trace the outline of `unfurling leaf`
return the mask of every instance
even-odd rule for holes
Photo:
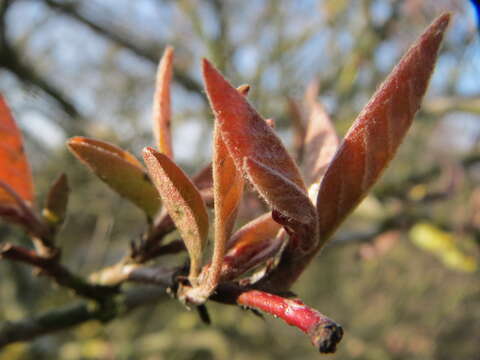
[[[244,163],[244,169],[251,181],[258,191],[271,207],[285,216],[293,219],[303,224],[308,224],[316,221],[316,212],[313,205],[303,190],[284,176],[268,166],[256,160],[246,157]]]
[[[22,138],[21,134],[16,125],[10,110],[3,97],[0,94],[0,180],[7,184],[25,201],[32,203],[34,199],[33,188],[33,184],[30,169],[24,150]],[[4,188],[0,188],[0,205],[9,205],[16,206],[17,202]]]
[[[321,240],[322,245],[343,220],[358,204],[371,188],[394,155],[406,133],[420,104],[429,82],[443,36],[450,19],[450,14],[444,14],[432,23],[420,38],[408,51],[362,111],[349,130],[339,148],[322,181],[317,200],[317,207]]]
[[[222,281],[232,280],[276,255],[280,249],[284,239],[277,236],[282,226],[273,220],[271,213],[267,213],[251,221],[238,230],[231,238],[227,245],[228,251],[225,257],[221,275]]]
[[[151,148],[146,148],[143,152],[144,159],[147,165],[148,170],[169,214],[174,222],[180,234],[184,241],[189,254],[191,263],[189,277],[192,285],[196,285],[197,280],[202,260],[203,251],[206,244],[208,233],[208,216],[205,204],[202,199],[198,190],[188,177],[169,157]]]
[[[211,264],[208,268],[206,277],[202,281],[202,289],[197,297],[201,300],[200,298],[207,299],[217,286],[220,278],[223,260],[225,254],[226,244],[230,236],[233,229],[238,208],[243,194],[244,182],[241,172],[236,167],[234,161],[229,152],[221,136],[217,122],[214,128],[214,142],[212,170],[213,174],[214,205],[215,215],[214,247]],[[241,95],[246,96],[250,89],[250,85],[243,85],[236,89]]]
[[[89,139],[82,137],[74,137],[69,140],[67,144],[69,148],[75,156],[99,177],[103,181],[119,194],[129,200],[144,211],[149,217],[153,217],[157,212],[161,203],[158,197],[158,193],[148,176],[143,166],[133,155],[111,144],[97,140]]]
[[[213,178],[212,169],[212,163],[210,163],[202,169],[192,177],[192,181],[200,192],[205,203],[208,208],[213,208],[214,204]]]
[[[264,164],[245,157],[245,170],[254,185],[258,191],[272,207],[272,216],[275,221],[283,225],[290,237],[289,244],[292,248],[298,249],[301,254],[308,252],[315,248],[318,242],[318,224],[316,210],[310,199],[304,192],[293,183]]]
[[[65,174],[62,174],[54,183],[51,187],[47,199],[46,204],[43,210],[42,214],[44,218],[47,222],[53,226],[56,226],[63,223],[65,216],[68,200],[70,189],[69,190],[68,180]]]
[[[241,169],[245,157],[262,162],[306,192],[306,188],[299,171],[295,163],[271,128],[240,93],[231,85],[223,77],[208,61],[203,60],[203,74],[206,86],[206,91],[223,139],[237,167]]]
[[[314,100],[309,104],[310,108],[309,121],[306,134],[304,149],[304,165],[306,182],[309,186],[320,182],[338,147],[339,140],[334,127],[328,115],[322,105],[318,102]]]
[[[173,151],[171,139],[171,110],[170,85],[173,73],[173,66],[174,48],[167,46],[160,62],[157,73],[156,88],[154,96],[153,111],[153,130],[159,151],[165,154],[171,158],[173,158]]]
[[[302,162],[304,154],[304,146],[306,130],[303,111],[299,103],[294,99],[290,97],[287,97],[287,103],[293,131],[292,138],[292,148],[294,153],[296,157],[297,162]]]
[[[251,244],[264,241],[266,239],[270,239],[274,238],[281,228],[281,225],[274,221],[270,212],[268,212],[258,217],[244,225],[234,233],[227,243],[227,248],[229,251],[235,247],[245,244]]]
[[[213,181],[212,164],[210,163],[202,169],[196,174],[193,176],[192,180],[193,182],[199,190],[210,189],[213,187]]]

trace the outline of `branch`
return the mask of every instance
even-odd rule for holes
[[[156,66],[159,58],[159,52],[150,50],[158,47],[150,44],[143,46],[138,44],[138,42],[122,34],[123,31],[113,24],[106,25],[92,19],[81,11],[80,7],[76,4],[71,2],[67,3],[54,0],[44,0],[45,4],[51,8],[65,15],[70,17],[91,29],[99,35],[129,50],[138,56],[152,63]],[[203,93],[203,87],[195,80],[182,71],[175,70],[174,79],[188,90],[199,94]]]
[[[62,90],[58,88],[46,78],[37,72],[32,64],[23,59],[8,39],[8,31],[6,19],[9,7],[15,0],[4,1],[0,2],[0,68],[4,68],[12,73],[22,82],[29,85],[32,85],[45,93],[57,103],[63,111],[72,117],[78,119],[85,119],[71,100],[63,94]],[[78,132],[79,129],[70,129]]]
[[[165,288],[159,287],[147,287],[143,288],[137,288],[115,297],[114,300],[102,306],[89,304],[84,302],[57,310],[51,311],[34,318],[13,322],[7,322],[0,325],[0,348],[15,342],[22,342],[31,340],[39,336],[48,334],[76,326],[91,320],[95,320],[106,322],[123,315],[138,307],[149,304],[155,303],[162,299],[166,298],[165,293]]]
[[[166,289],[174,289],[179,279],[176,275],[182,274],[181,269],[168,269],[161,267],[146,268],[138,267],[132,267],[128,273],[127,280],[138,283],[148,283],[157,285],[147,291],[137,288],[125,293],[113,293],[107,294],[99,301],[92,304],[83,303],[50,312],[34,318],[5,324],[0,327],[0,348],[11,343],[30,340],[36,337],[72,327],[91,320],[106,322],[125,314],[134,308],[157,301],[164,297]],[[211,300],[226,304],[237,305],[263,311],[280,318],[290,325],[295,326],[308,335],[314,345],[323,353],[334,352],[337,344],[342,339],[343,331],[340,326],[322,314],[304,304],[300,300],[288,299],[279,296],[229,283],[220,285]],[[52,263],[41,258],[29,250],[10,245],[2,251],[2,256],[13,260],[22,261],[38,267],[47,272],[61,285],[71,288],[85,296],[91,294],[85,292],[95,289],[112,289],[104,286],[100,287],[83,283],[81,287],[77,284],[69,281],[78,281],[77,277],[69,280],[70,275],[64,277],[66,269],[61,269],[59,264]]]
[[[253,290],[249,287],[244,287],[230,283],[222,283],[217,287],[216,292],[212,295],[210,299],[217,302],[230,305],[236,305],[258,311],[262,311],[281,319],[290,325],[296,327],[309,336],[313,344],[322,353],[332,353],[336,351],[336,345],[341,341],[343,334],[343,328],[335,322],[319,312],[311,308],[298,299],[290,299],[277,295],[258,290]],[[176,270],[167,270],[160,267],[148,269],[139,269],[138,278],[130,277],[131,281],[155,284],[165,286],[168,280],[168,276],[175,282],[173,275]]]
[[[99,301],[103,301],[119,291],[116,287],[90,284],[80,277],[72,273],[66,268],[58,262],[58,256],[52,257],[42,257],[35,252],[28,249],[10,244],[4,244],[0,250],[0,258],[8,259],[14,261],[26,263],[39,269],[41,274],[47,275],[51,278],[59,285],[73,290],[77,295]]]
[[[9,44],[4,43],[1,47],[0,66],[12,72],[21,81],[26,84],[32,85],[45,93],[57,103],[64,112],[73,118],[80,119],[84,118],[71,99],[64,95],[61,90],[54,85],[48,80],[37,72],[33,66],[19,57],[15,49]]]

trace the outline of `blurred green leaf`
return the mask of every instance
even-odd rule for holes
[[[474,272],[477,268],[477,262],[474,257],[463,254],[461,250],[456,245],[453,234],[441,230],[429,223],[417,223],[410,231],[410,237],[413,243],[419,247],[432,253],[438,257],[445,265],[453,269],[468,272]]]

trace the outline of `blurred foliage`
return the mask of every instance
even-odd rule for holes
[[[439,257],[445,265],[458,270],[469,272],[473,272],[477,270],[477,263],[474,257],[464,255],[462,251],[456,246],[454,236],[453,234],[443,231],[428,223],[417,223],[410,231],[410,235],[412,240],[417,246],[433,253]]]
[[[132,239],[138,238],[146,224],[141,212],[87,172],[62,145],[67,136],[82,134],[109,141],[137,154],[143,146],[152,144],[150,121],[156,63],[166,42],[176,47],[176,83],[173,89],[174,141],[175,151],[188,173],[203,166],[211,148],[211,115],[200,92],[190,91],[200,78],[199,58],[208,56],[237,84],[252,84],[251,100],[264,116],[276,119],[278,132],[288,142],[292,139],[286,96],[300,99],[309,81],[319,78],[321,98],[342,135],[373,91],[412,40],[440,11],[455,10],[456,21],[448,36],[424,106],[399,153],[373,194],[340,230],[335,244],[325,249],[293,289],[308,303],[341,323],[347,331],[335,359],[473,359],[478,357],[480,340],[480,292],[478,273],[480,238],[479,106],[469,102],[478,96],[480,45],[469,1],[438,0],[286,1],[121,1],[46,1],[12,0],[0,27],[11,48],[0,47],[0,86],[27,136],[27,151],[33,164],[38,202],[42,205],[52,181],[66,171],[72,191],[65,223],[59,237],[65,263],[74,271],[88,274],[119,259]],[[72,330],[36,339],[30,343],[11,345],[0,353],[0,359],[311,359],[319,357],[304,335],[273,318],[261,319],[237,308],[208,303],[213,326],[202,325],[195,312],[188,312],[173,300],[142,309],[109,324],[87,323]],[[0,320],[17,320],[69,303],[74,298],[64,290],[53,287],[48,279],[33,276],[27,267],[2,261],[0,265]],[[79,13],[108,31],[130,40],[136,47],[114,40],[51,4],[75,4]],[[45,80],[43,84],[6,65],[5,54],[12,49]],[[18,229],[0,225],[0,242],[10,241],[28,246],[28,240]],[[67,116],[58,98],[46,91],[45,82],[55,87],[80,112],[78,117]],[[382,234],[393,229],[398,232],[397,240],[378,240]],[[450,268],[453,264],[471,272],[459,272]],[[167,265],[171,259],[161,258]]]

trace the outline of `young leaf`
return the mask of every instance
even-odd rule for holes
[[[450,14],[444,14],[435,20],[404,56],[359,115],[346,135],[324,176],[317,199],[321,240],[322,245],[337,227],[365,196],[394,155],[405,135],[421,102],[431,76],[443,36],[450,19]]]
[[[193,286],[197,285],[197,279],[200,269],[203,251],[207,240],[208,230],[208,216],[205,205],[198,190],[185,173],[167,156],[151,148],[145,148],[143,154],[148,170],[168,212],[175,224],[180,234],[184,241],[190,256],[191,261],[189,278]]]
[[[295,163],[271,128],[240,93],[231,85],[223,77],[205,58],[203,64],[203,74],[206,86],[206,91],[223,139],[239,170],[243,167],[244,156],[262,162],[306,192],[306,188],[299,171]]]
[[[63,223],[65,216],[68,200],[70,189],[69,190],[68,180],[65,174],[61,174],[51,187],[47,197],[45,208],[43,210],[42,214],[44,218],[50,224],[54,227]]]
[[[316,212],[313,205],[303,190],[284,176],[260,161],[246,157],[244,161],[244,168],[246,172],[258,191],[271,207],[282,214],[303,224],[309,224],[316,221]]]
[[[287,97],[287,103],[292,126],[293,133],[292,140],[292,146],[293,152],[298,163],[299,163],[303,160],[304,152],[305,138],[306,130],[304,116],[302,109],[297,101],[290,97]]]
[[[213,181],[212,164],[210,163],[202,169],[195,175],[193,176],[192,180],[193,182],[199,190],[208,189],[213,187]]]
[[[143,168],[143,164],[132,154],[122,149],[117,146],[107,142],[90,138],[79,136],[77,136],[70,139],[69,142],[81,143],[87,145],[89,145],[93,147],[97,147],[106,151],[112,153],[135,166]]]
[[[220,279],[223,260],[225,254],[226,244],[232,232],[239,205],[243,194],[244,182],[241,172],[237,169],[233,160],[221,136],[217,122],[214,128],[214,151],[212,167],[213,171],[214,198],[215,220],[214,246],[211,264],[208,269],[208,273],[205,280],[202,283],[202,292],[201,297],[207,299],[216,287]],[[250,89],[249,85],[243,85],[236,89],[241,95],[246,96]]]
[[[319,183],[324,174],[338,147],[339,140],[330,118],[321,104],[316,101],[310,104],[310,110],[309,121],[305,137],[304,160],[305,177],[307,185],[311,185],[315,183]]]
[[[153,111],[153,130],[159,151],[165,154],[171,158],[173,158],[173,150],[171,140],[171,131],[170,127],[171,115],[170,85],[173,73],[173,66],[174,48],[167,46],[160,62],[157,73],[156,88],[154,96]]]
[[[299,251],[294,241],[290,241],[283,251],[278,265],[257,285],[267,289],[289,289],[340,223],[365,195],[393,155],[403,138],[420,103],[421,98],[426,89],[443,35],[451,16],[447,14],[439,17],[426,31],[414,46],[410,49],[359,116],[346,136],[323,177],[317,199],[317,211],[319,219],[319,240],[317,248],[306,252]]]
[[[273,220],[271,213],[267,213],[248,223],[238,230],[231,238],[227,245],[229,250],[225,256],[221,276],[222,281],[232,280],[276,255],[280,249],[285,238],[277,236],[282,226]]]
[[[271,211],[256,218],[244,225],[234,233],[227,243],[227,248],[229,251],[235,247],[240,246],[243,244],[250,244],[263,241],[266,239],[270,239],[274,238],[281,228],[281,225],[274,221],[271,215]]]
[[[134,156],[127,152],[111,144],[96,140],[79,137],[73,137],[67,143],[68,147],[76,157],[99,177],[103,181],[119,194],[129,200],[143,210],[148,216],[153,217],[157,212],[160,206],[160,201],[156,190],[149,178],[144,168]]]
[[[22,138],[21,134],[16,125],[12,115],[3,97],[0,94],[0,180],[7,184],[25,201],[32,203],[34,199],[33,188],[33,184],[29,165],[24,151]],[[0,205],[15,205],[16,203],[8,193],[2,188],[0,188]]]

